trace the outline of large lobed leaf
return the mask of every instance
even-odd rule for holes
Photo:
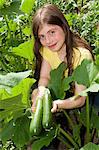
[[[94,62],[86,59],[82,61],[81,65],[77,67],[73,73],[74,82],[75,81],[76,81],[80,84],[82,84],[86,86],[87,87],[91,86],[92,84],[96,82],[97,83],[99,83],[98,79],[99,81],[99,66],[95,65]]]
[[[3,111],[0,111],[0,118],[3,119],[7,119],[7,117],[9,121],[10,120],[14,118],[17,118],[23,115],[24,114],[24,110],[25,110],[31,107],[29,99],[30,99],[30,88],[35,81],[35,79],[33,82],[33,79],[25,78],[27,79],[23,79],[19,84],[12,88],[12,93],[10,93],[10,94],[6,92],[3,90],[0,91],[1,98],[0,101],[0,109]]]
[[[29,143],[30,138],[30,134],[29,129],[30,121],[28,117],[27,116],[23,116],[19,118],[15,121],[14,127],[14,131],[13,134],[12,139],[17,147],[20,147],[18,148],[25,146],[23,145],[27,144],[28,141]]]
[[[16,73],[12,72],[5,75],[0,75],[0,89],[6,89],[9,93],[11,91],[11,87],[12,88],[18,84],[21,80],[29,76],[31,72],[31,70],[27,71],[21,72]]]
[[[99,67],[98,65],[94,65],[96,64],[92,61],[88,60],[85,59],[85,61],[84,59],[80,66],[77,67],[73,73],[73,79],[75,82],[76,80],[78,84],[82,84],[86,86],[87,87],[86,90],[82,91],[80,94],[80,95],[85,96],[87,96],[87,93],[90,92],[98,92],[99,90]]]
[[[66,69],[66,67],[65,63],[61,63],[57,69],[52,70],[50,74],[51,78],[49,82],[49,86],[48,84],[49,89],[53,92],[51,93],[54,93],[55,97],[58,98],[62,98],[60,99],[64,98],[65,94],[64,89],[64,73]]]
[[[3,130],[1,130],[0,136],[1,134],[0,139],[1,139],[3,143],[7,141],[8,140],[12,139],[15,145],[19,148],[23,147],[30,139],[29,126],[30,120],[26,117],[28,116],[22,116],[17,119],[15,120],[12,120],[4,126]]]
[[[73,82],[73,81],[79,83],[77,84],[82,84],[86,86],[86,90],[85,90],[78,94],[86,97],[88,92],[98,92],[99,90],[99,65],[97,65],[92,61],[85,59],[74,71],[72,75],[72,76],[66,78],[65,76],[64,78],[64,72],[66,69],[66,67],[64,63],[61,63],[57,69],[52,70],[50,75],[51,77],[50,81],[48,86],[49,88],[52,92],[54,96],[54,98],[57,98],[64,99],[65,95],[67,90],[70,89],[70,83]]]
[[[41,136],[40,139],[37,140],[33,142],[32,146],[32,150],[41,150],[42,147],[46,146],[47,147],[50,143],[50,141],[51,143],[55,136],[55,129],[51,129],[46,135],[44,133],[44,136]],[[45,149],[46,149],[46,148],[45,147]]]
[[[27,59],[31,62],[32,62],[34,57],[33,52],[33,40],[28,40],[30,41],[27,41],[21,44],[17,47],[15,47],[14,46],[13,51],[15,54]]]
[[[29,142],[30,138],[30,134],[29,129],[30,120],[28,117],[27,111],[26,110],[30,109],[31,105],[30,104],[30,88],[32,84],[36,81],[30,78],[26,78],[22,80],[17,85],[13,87],[9,95],[5,89],[0,90],[0,98],[1,96],[0,103],[0,117],[3,126],[1,126],[0,133],[1,137],[0,138],[2,141],[2,142],[6,142],[6,141],[11,139],[18,148],[22,147]]]

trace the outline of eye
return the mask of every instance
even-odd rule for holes
[[[39,40],[44,40],[45,38],[45,36],[44,35],[40,35],[39,38]]]
[[[51,35],[55,34],[55,32],[53,29],[51,32],[50,30],[50,34],[53,34]]]

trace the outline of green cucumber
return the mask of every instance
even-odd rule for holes
[[[33,117],[30,123],[30,132],[32,136],[35,135],[39,135],[42,129],[42,116],[43,108],[43,104],[42,97],[37,97],[36,103],[37,101],[36,110],[33,115]]]
[[[45,92],[44,90],[43,103],[43,118],[42,122],[43,128],[48,129],[52,126],[52,115],[51,111],[52,105],[52,100],[51,95],[49,89],[46,88]]]

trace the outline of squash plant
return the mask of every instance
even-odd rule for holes
[[[62,75],[61,77],[62,71],[62,67],[64,73],[64,65],[62,65],[56,70],[52,71],[51,75],[52,77],[49,87],[55,95],[55,99],[61,98],[59,99],[64,99],[64,92],[68,90],[69,88],[69,83],[73,82],[71,81],[75,81],[79,84],[82,84],[86,86],[88,88],[79,94],[85,96],[87,96],[86,103],[86,107],[81,110],[77,109],[72,111],[73,114],[75,118],[74,122],[69,116],[68,111],[63,111],[68,121],[68,123],[66,122],[67,125],[69,123],[70,127],[71,125],[70,129],[72,128],[73,139],[72,137],[71,139],[71,133],[69,134],[63,131],[63,129],[59,127],[60,134],[62,131],[62,133],[72,144],[76,148],[81,147],[82,143],[82,141],[84,145],[90,141],[93,141],[93,134],[91,133],[95,132],[97,139],[99,138],[98,136],[99,128],[98,124],[99,122],[98,114],[99,110],[98,105],[96,111],[94,107],[89,105],[89,98],[88,93],[91,92],[97,92],[98,94],[99,88],[99,64],[97,65],[93,64],[95,63],[87,60],[84,60],[81,65],[77,67],[77,68],[73,73],[71,77],[65,78],[63,79]],[[81,131],[83,127],[84,126],[86,130],[84,134],[84,130],[83,132],[83,137],[82,138]],[[97,120],[94,124],[93,122],[93,115],[96,116]],[[55,72],[58,72],[59,75],[57,76],[56,77]],[[83,73],[83,78],[81,78],[81,76]],[[96,131],[93,130],[95,130],[96,127]],[[76,124],[75,122],[76,119]],[[83,138],[83,142],[82,140]],[[58,81],[60,82],[57,82]],[[63,92],[60,92],[61,91]],[[97,99],[98,101],[98,98]]]
[[[51,73],[51,78],[49,86],[49,89],[54,92],[53,97],[63,99],[65,95],[64,94],[68,89],[69,91],[69,84],[73,81],[86,85],[87,89],[80,93],[80,95],[84,95],[87,96],[85,108],[73,110],[73,118],[69,116],[69,112],[64,110],[63,112],[66,118],[67,129],[66,131],[60,126],[63,124],[55,122],[50,130],[45,131],[43,129],[39,136],[31,136],[29,129],[30,125],[31,115],[32,114],[31,109],[30,95],[30,91],[32,84],[36,81],[28,77],[31,71],[19,73],[12,73],[5,75],[0,76],[0,85],[1,83],[0,89],[1,87],[0,94],[0,105],[1,131],[0,129],[1,135],[1,140],[3,144],[8,141],[11,140],[17,148],[21,148],[25,149],[28,145],[32,145],[32,149],[35,150],[39,150],[43,147],[45,146],[47,147],[54,138],[58,138],[61,142],[65,143],[68,149],[69,148],[79,149],[83,146],[90,142],[98,142],[93,139],[94,138],[98,139],[99,125],[98,127],[99,121],[97,111],[99,111],[94,108],[90,109],[89,102],[87,94],[89,92],[98,92],[99,90],[99,65],[97,65],[93,62],[91,62],[87,60],[84,60],[81,65],[77,67],[77,69],[73,72],[72,76],[67,78],[63,78],[63,74],[66,67],[63,63],[55,70],[54,69]],[[59,82],[54,81],[57,72],[60,76],[57,76]],[[84,73],[85,77],[81,79],[81,75]],[[2,81],[2,80],[6,82],[2,82]],[[94,119],[95,117],[95,121],[93,121]],[[83,132],[81,132],[82,130],[83,128]],[[60,95],[59,93],[60,90]],[[95,138],[94,136],[95,133]]]

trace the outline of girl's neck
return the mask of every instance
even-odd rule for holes
[[[58,51],[58,55],[60,59],[61,60],[65,62],[66,63],[67,62],[66,55],[66,44],[64,42],[64,44],[60,50]]]

